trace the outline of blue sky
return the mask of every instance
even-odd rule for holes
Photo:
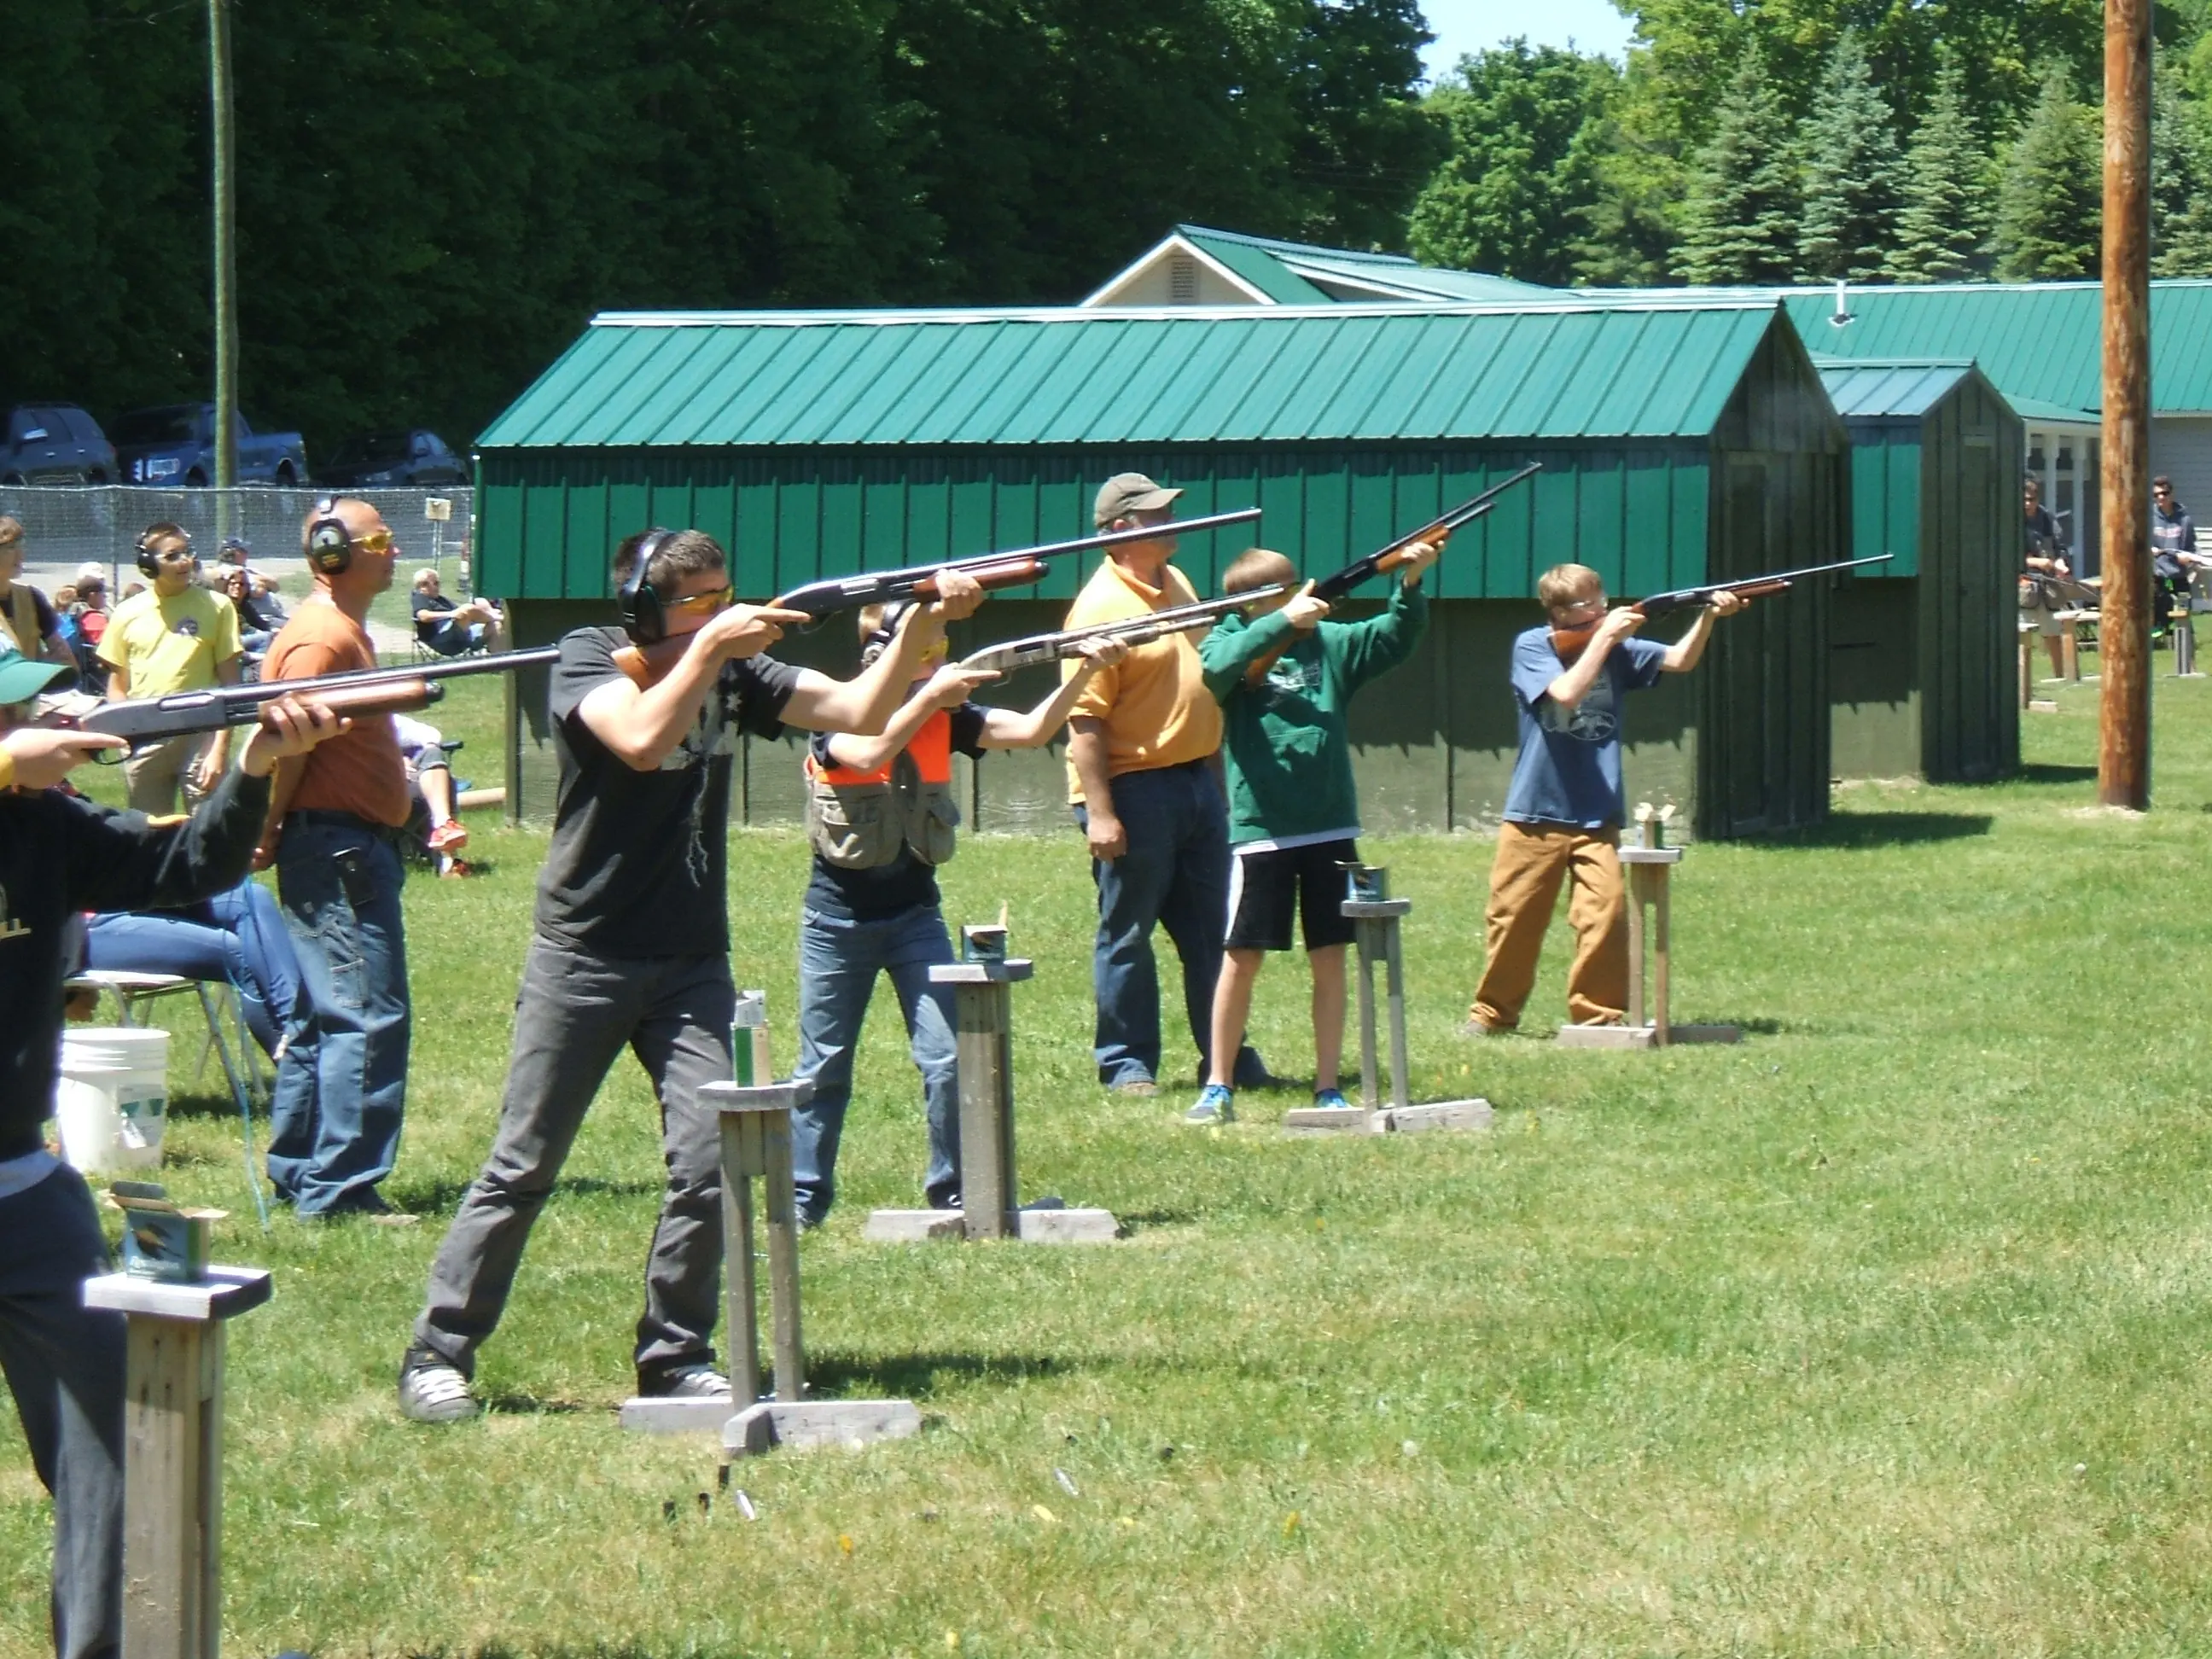
[[[1422,10],[1437,40],[1426,52],[1424,63],[1431,79],[1449,70],[1462,55],[1475,52],[1516,35],[1524,35],[1532,46],[1567,46],[1571,40],[1584,52],[1597,51],[1619,58],[1626,49],[1633,25],[1607,0],[1545,0],[1540,6],[1527,0],[1424,0]]]

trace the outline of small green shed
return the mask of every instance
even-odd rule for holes
[[[1318,575],[1359,556],[1534,459],[1547,469],[1455,542],[1434,578],[1437,623],[1420,655],[1355,710],[1354,734],[1370,829],[1448,828],[1495,823],[1516,747],[1505,661],[1512,634],[1539,621],[1534,579],[1555,562],[1587,562],[1621,595],[1838,556],[1844,542],[1847,441],[1798,336],[1773,301],[1723,298],[1511,305],[603,315],[478,441],[478,585],[510,600],[517,640],[535,641],[609,613],[607,558],[622,535],[652,523],[702,526],[731,547],[740,592],[762,599],[804,580],[1082,534],[1097,483],[1132,467],[1184,487],[1187,513],[1262,505],[1261,538]],[[1825,815],[1829,771],[1827,593],[1814,589],[1723,628],[1702,672],[1631,704],[1629,773],[1636,796],[1682,803],[1705,836],[1741,836],[1808,823]],[[995,756],[969,779],[973,821],[986,829],[1065,824],[1064,786],[1054,758]],[[996,599],[963,633],[975,641],[1051,626],[1097,559],[1065,562],[1027,596]],[[551,805],[540,692],[520,688],[509,781],[512,810],[542,816]],[[753,822],[796,811],[795,770],[787,755],[749,754],[741,810]],[[1202,593],[1242,543],[1191,543],[1181,562]],[[830,665],[851,660],[849,631],[835,624],[794,647]],[[1009,685],[1009,699],[1042,696],[1041,679]]]
[[[1876,575],[1850,582],[1836,595],[1829,645],[1833,765],[1838,778],[1923,776],[1932,781],[1980,781],[2016,770],[2019,757],[2014,588],[2020,540],[2019,480],[2025,459],[2024,426],[2010,405],[1971,361],[1820,358],[1820,376],[1851,440],[1850,556],[1894,556]]]

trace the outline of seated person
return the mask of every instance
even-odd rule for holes
[[[459,604],[441,594],[440,576],[434,568],[422,568],[416,572],[411,582],[416,638],[424,646],[443,656],[458,656],[475,649],[499,649],[503,629],[503,616],[490,601],[479,598]]]
[[[262,571],[249,570],[250,590],[258,613],[272,629],[281,629],[289,617],[289,610],[283,601],[278,584],[275,578]]]
[[[265,1054],[274,1060],[292,1022],[299,987],[298,963],[276,899],[266,887],[248,879],[196,905],[173,910],[96,913],[88,917],[83,966],[88,969],[158,973],[232,985],[239,990],[246,1024]]]
[[[276,630],[253,599],[251,573],[243,566],[219,565],[210,579],[210,586],[218,595],[228,599],[237,611],[241,647],[246,653],[264,653]]]
[[[468,836],[455,813],[455,792],[448,755],[439,730],[410,716],[397,714],[393,718],[410,785],[428,813],[427,848],[438,858],[440,874],[467,874],[465,866],[457,864],[454,856],[465,846]]]

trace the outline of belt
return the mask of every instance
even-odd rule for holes
[[[403,837],[402,827],[385,824],[345,811],[332,809],[293,808],[287,813],[286,823],[296,821],[309,825],[358,831],[398,845]]]

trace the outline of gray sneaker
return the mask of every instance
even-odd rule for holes
[[[641,1378],[640,1395],[647,1397],[680,1399],[730,1400],[732,1391],[727,1376],[703,1362],[660,1374],[648,1380]]]
[[[448,1423],[473,1418],[482,1408],[471,1390],[469,1380],[455,1367],[425,1350],[410,1350],[398,1378],[398,1403],[402,1415],[410,1420],[425,1423]]]

